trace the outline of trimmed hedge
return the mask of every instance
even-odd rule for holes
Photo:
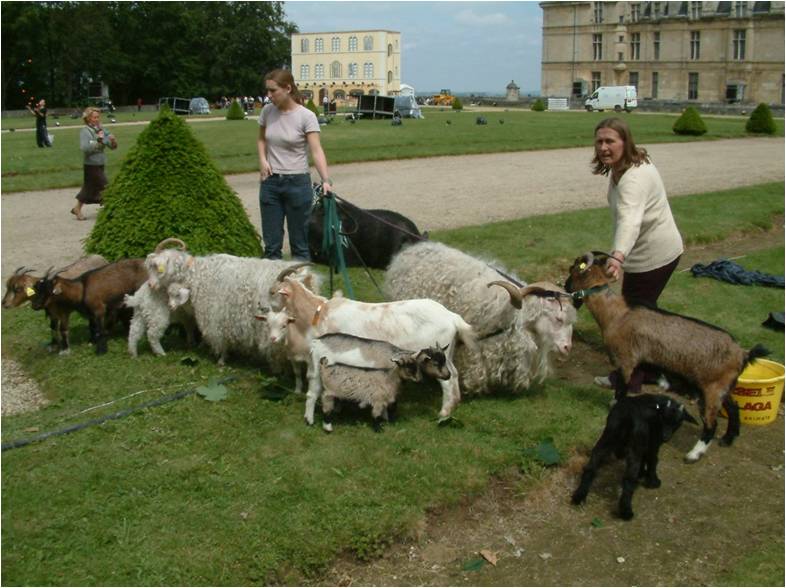
[[[318,117],[320,116],[320,112],[318,108],[315,104],[313,100],[314,99],[309,99],[306,104],[305,107],[310,110]]]
[[[454,97],[454,98],[451,105],[452,110],[461,110],[463,109],[463,105],[461,101],[458,97]]]
[[[674,122],[672,129],[675,134],[684,135],[702,135],[707,132],[707,128],[697,109],[692,106],[688,106],[681,116]]]
[[[233,99],[228,110],[226,117],[227,120],[244,120],[246,115],[239,101]]]
[[[143,257],[153,251],[158,242],[170,236],[184,240],[190,251],[196,254],[225,253],[241,256],[260,257],[262,252],[259,234],[250,221],[240,200],[227,183],[201,143],[194,136],[186,123],[165,107],[139,136],[135,145],[129,152],[117,176],[103,192],[104,207],[99,211],[96,223],[85,244],[85,252],[100,254],[112,261],[122,258]]]
[[[746,131],[750,133],[765,134],[774,135],[777,130],[770,107],[765,103],[760,103],[751,114],[746,124]]]
[[[532,112],[533,111],[540,112],[546,111],[546,107],[544,102],[541,98],[537,98],[534,102],[531,107]]]

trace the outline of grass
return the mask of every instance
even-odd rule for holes
[[[528,111],[501,110],[494,113],[483,113],[490,122],[485,126],[475,125],[476,115],[470,112],[430,111],[424,120],[405,119],[403,126],[394,127],[386,120],[363,120],[353,125],[339,117],[322,128],[322,143],[331,164],[453,155],[579,147],[591,147],[593,126],[609,113],[535,113]],[[78,131],[81,125],[56,130],[54,148],[42,150],[36,147],[34,133],[2,133],[2,193],[79,186],[82,181],[82,161],[78,146]],[[194,124],[190,127],[207,148],[212,159],[224,174],[258,171],[256,136],[258,132],[256,116],[243,121],[209,121]],[[674,135],[670,129],[677,115],[642,115],[633,113],[620,115],[627,117],[640,144],[711,140],[746,137],[744,118],[707,118],[708,133],[700,138]],[[119,149],[108,156],[107,175],[111,181],[144,126],[116,126],[110,124],[106,126],[118,137]],[[783,119],[777,121],[779,136],[784,134]]]
[[[344,550],[372,559],[396,538],[411,533],[430,509],[447,506],[484,490],[491,476],[539,469],[523,451],[549,436],[563,453],[593,441],[607,411],[607,392],[553,379],[522,394],[464,399],[451,426],[438,428],[434,422],[440,405],[439,387],[408,388],[400,405],[400,420],[380,435],[372,432],[366,411],[344,411],[332,436],[302,424],[303,398],[272,399],[291,380],[274,378],[248,361],[235,360],[221,371],[204,350],[187,350],[175,334],[165,338],[166,358],[154,358],[143,345],[138,360],[129,358],[123,338],[112,338],[107,355],[97,359],[87,342],[87,326],[81,318],[72,322],[72,355],[60,358],[47,353],[48,325],[28,308],[2,312],[3,358],[14,358],[40,385],[52,404],[39,412],[2,418],[3,443],[70,425],[221,377],[236,376],[226,401],[211,403],[196,395],[115,421],[4,453],[2,496],[3,575],[5,584],[46,585],[201,585],[296,584],[316,576]],[[548,276],[561,280],[570,261],[582,251],[607,242],[608,211],[599,209],[441,232],[433,237],[462,249],[500,260],[529,280]],[[662,297],[664,307],[691,314],[729,329],[745,346],[760,341],[773,350],[773,360],[784,361],[783,336],[759,326],[768,311],[783,308],[782,290],[734,286],[678,273]],[[689,243],[763,230],[783,211],[783,183],[675,198],[675,213]],[[771,273],[783,272],[783,245],[749,254],[742,265]],[[360,270],[351,270],[361,299],[379,298]],[[598,342],[597,329],[584,311],[576,332]],[[147,392],[86,413],[79,411],[143,390]],[[749,584],[750,576],[742,575],[739,584]]]

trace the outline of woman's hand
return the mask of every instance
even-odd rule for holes
[[[330,180],[329,179],[327,180],[322,182],[322,193],[326,195],[332,192],[332,185]]]
[[[114,135],[110,135],[109,138],[109,144],[111,149],[113,150],[117,148],[117,141]]]
[[[272,173],[272,168],[268,162],[269,161],[265,161],[260,164],[260,181],[263,181],[269,177]]]
[[[607,260],[605,268],[606,275],[613,280],[618,281],[619,277],[625,257],[622,252],[614,250]]]

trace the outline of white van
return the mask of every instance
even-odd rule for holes
[[[633,108],[637,107],[637,94],[635,86],[600,86],[585,102],[585,109],[590,112],[594,110],[602,111],[606,109],[613,109],[618,112],[622,110],[629,112]]]

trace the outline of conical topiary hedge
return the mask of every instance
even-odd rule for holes
[[[777,129],[771,110],[766,103],[760,103],[751,114],[746,124],[746,131],[750,133],[754,133],[774,135]]]
[[[85,245],[87,253],[98,253],[111,260],[130,257],[142,257],[151,252],[160,241],[169,236],[184,240],[190,251],[197,254],[226,253],[240,256],[259,257],[262,252],[259,235],[249,219],[241,202],[211,160],[205,148],[194,136],[185,122],[165,107],[139,136],[136,144],[129,152],[117,176],[104,191],[104,206]]]
[[[688,106],[681,116],[674,122],[672,129],[674,133],[681,135],[702,135],[707,132],[707,128],[697,109],[692,106]]]
[[[226,117],[227,120],[244,120],[246,115],[239,101],[235,99],[233,99],[230,104]]]

